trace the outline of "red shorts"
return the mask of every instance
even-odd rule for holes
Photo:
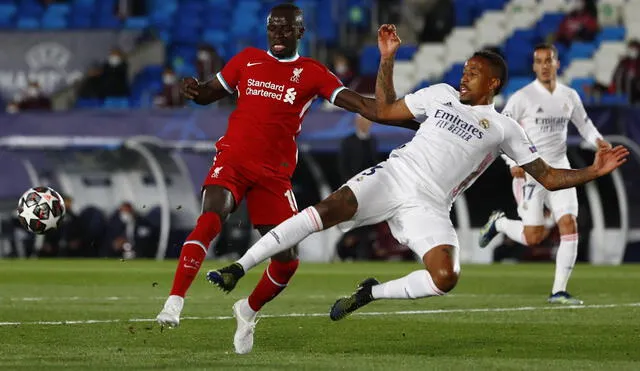
[[[233,154],[218,152],[202,186],[213,185],[219,185],[232,192],[237,206],[245,196],[246,197],[249,216],[253,225],[277,225],[298,212],[296,202],[289,177],[266,167],[261,164]]]

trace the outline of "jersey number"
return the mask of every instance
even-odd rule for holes
[[[384,168],[380,165],[375,165],[366,171],[361,174],[364,175],[368,176],[373,175],[376,171],[378,169]]]
[[[297,212],[298,210],[297,205],[294,194],[293,194],[292,190],[287,190],[284,194],[284,195],[287,199],[292,210],[292,211]]]
[[[526,184],[522,186],[523,195],[523,199],[530,200],[532,196],[534,188],[535,188],[535,184]],[[527,193],[528,190],[528,195]]]

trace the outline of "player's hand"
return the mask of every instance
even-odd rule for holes
[[[513,166],[515,167],[511,167],[510,170],[512,177],[517,178],[525,178],[525,172],[523,168],[518,166]]]
[[[385,58],[394,56],[400,45],[401,41],[396,31],[396,26],[392,24],[383,24],[378,31],[378,45],[381,55],[381,57]]]
[[[596,143],[599,150],[600,148],[607,149],[612,149],[612,145],[608,142],[606,140],[600,139],[596,139]]]
[[[199,84],[197,80],[191,76],[187,78],[183,78],[180,85],[181,89],[180,90],[181,94],[187,99],[192,100],[196,98],[199,94],[198,88]]]
[[[610,173],[627,161],[627,156],[629,155],[629,151],[623,146],[620,145],[610,149],[599,147],[594,160],[592,166],[598,176],[602,176]]]

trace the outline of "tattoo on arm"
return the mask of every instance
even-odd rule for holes
[[[377,77],[376,88],[376,99],[381,101],[388,105],[396,101],[396,95],[393,83],[393,74],[394,58],[387,58],[382,60],[381,61]]]
[[[543,159],[538,159],[522,166],[523,169],[533,177],[547,189],[552,191],[562,189],[574,187],[588,182],[596,178],[597,174],[589,167],[575,170],[573,169],[558,169],[550,167]]]

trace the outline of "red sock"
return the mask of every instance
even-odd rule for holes
[[[269,265],[265,270],[261,279],[248,299],[249,306],[255,311],[259,311],[263,306],[277,296],[287,285],[289,281],[296,271],[300,261],[296,258],[295,260],[284,262],[273,260],[272,259]]]
[[[184,297],[187,291],[195,278],[206,255],[209,245],[213,239],[221,231],[221,222],[218,214],[211,212],[204,212],[198,219],[195,228],[189,235],[183,244],[170,295],[176,295]]]

